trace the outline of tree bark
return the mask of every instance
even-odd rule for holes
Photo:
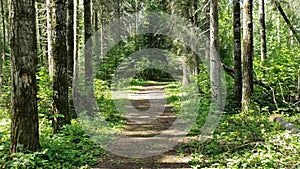
[[[52,52],[53,58],[53,111],[54,115],[53,126],[53,132],[55,133],[59,131],[64,124],[70,124],[70,118],[68,104],[68,68],[67,64],[68,60],[67,52],[66,39],[66,23],[67,17],[66,4],[64,0],[55,0],[54,2],[55,10],[53,19],[52,24],[54,25],[53,32],[53,41],[52,48],[53,54]]]
[[[188,70],[186,60],[184,59],[182,62],[183,77],[182,82],[182,83],[184,86],[188,84],[189,82]],[[185,58],[187,57],[183,57]]]
[[[100,57],[101,61],[104,57],[103,54],[104,56],[103,51],[103,45],[104,47],[103,42],[103,26],[105,21],[104,20],[104,7],[103,3],[100,3],[100,11],[101,9],[100,14],[100,25],[101,23],[100,32]]]
[[[85,44],[89,40],[92,35],[91,15],[91,1],[89,0],[84,0],[84,20],[85,40]],[[91,87],[92,83],[93,85],[92,78],[92,46],[91,42],[90,45],[86,45],[84,53],[85,53],[85,70],[86,82],[86,86]]]
[[[74,68],[74,1],[72,0],[68,0],[67,5],[67,9],[68,13],[67,16],[67,44],[68,62],[68,81],[69,91],[70,97],[69,95],[70,110],[69,108],[70,115],[72,118],[76,118],[76,113],[75,113],[73,100],[72,93],[72,83]]]
[[[208,5],[205,9],[205,25],[204,23],[205,34],[207,38],[205,45],[205,59],[208,63],[209,62],[210,56],[210,28],[209,30],[210,24],[210,18],[209,11],[210,9]],[[206,4],[210,3],[209,2],[209,0],[206,0],[205,3]]]
[[[192,15],[193,20],[193,24],[198,27],[199,26],[198,23],[198,12],[196,12],[198,8],[198,2],[199,1],[195,0],[193,2],[193,11],[192,9],[193,17]],[[193,54],[194,60],[194,75],[197,76],[198,76],[199,72],[199,67],[200,59],[198,55],[196,53],[194,56]]]
[[[36,13],[36,25],[37,29],[36,27],[37,35],[37,44],[38,48],[37,49],[39,54],[40,49],[41,51],[42,49],[42,40],[41,42],[42,33],[40,27],[39,17],[40,18],[39,12],[40,14],[39,10],[41,7],[42,6],[38,4],[40,3],[35,3],[35,7],[37,15]],[[43,63],[42,61],[41,63]]]
[[[94,103],[92,103],[92,99],[94,96],[93,76],[93,68],[92,55],[93,43],[91,40],[88,44],[88,40],[91,38],[92,34],[91,5],[91,0],[84,0],[84,21],[85,39],[85,43],[84,52],[85,56],[84,60],[85,68],[85,79],[86,91],[85,89],[86,102],[87,106],[86,107],[89,115],[91,115],[91,114],[95,108],[94,106],[93,108]]]
[[[52,33],[52,12],[53,14],[52,7],[52,0],[46,0],[47,14],[47,38],[48,60],[49,73],[52,79],[53,75],[53,64],[52,47],[52,43],[53,45],[52,38],[53,34]]]
[[[244,112],[248,112],[250,106],[251,96],[253,88],[253,15],[252,17],[253,9],[253,0],[245,0],[244,3],[243,24],[243,32],[244,30],[243,37],[243,82],[242,103],[242,111]]]
[[[34,0],[10,0],[11,8],[10,12],[11,20],[10,26],[12,34],[11,43],[11,60],[12,90],[12,106],[11,129],[11,133],[10,152],[13,153],[20,151],[30,150],[32,151],[36,150],[40,147],[39,140],[38,121],[37,98],[36,72],[37,58],[36,20]]]
[[[0,52],[0,98],[2,95],[2,89],[3,77],[2,72],[3,74],[3,61],[5,57],[6,40],[6,32],[5,28],[6,30],[5,21],[5,14],[3,0],[0,0],[1,6],[2,25],[3,41],[2,48],[1,46],[2,50]]]
[[[210,3],[210,80],[212,92],[213,101],[216,107],[214,107],[214,111],[216,111],[222,108],[222,95],[221,89],[222,91],[221,82],[221,77],[220,70],[221,66],[220,55],[219,41],[218,34],[219,36],[218,17],[218,0],[211,0]]]
[[[69,82],[69,86],[72,87],[72,83],[73,69],[74,59],[73,61],[74,53],[74,5],[73,0],[68,0],[68,10],[67,21],[67,44],[68,58],[68,62]]]
[[[74,0],[74,28],[73,26],[74,34],[74,44],[73,61],[73,73],[72,84],[78,84],[78,70],[77,66],[78,60],[78,53],[79,45],[78,47],[79,41],[79,26],[78,11],[79,13],[78,8],[79,0]],[[78,97],[78,92],[77,85],[72,85],[72,97],[73,103],[78,101],[76,100]]]
[[[277,0],[274,0],[276,6],[282,16],[290,29],[293,33],[298,42],[300,43],[300,36],[297,32],[296,30],[291,23],[283,10],[280,4]]]
[[[266,32],[265,15],[265,3],[264,5],[265,1],[263,0],[259,0],[259,7],[260,23],[260,30],[261,46],[261,61],[264,61],[267,57],[267,49],[266,36]]]
[[[1,7],[2,21],[2,25],[3,31],[2,29],[3,33],[3,49],[4,53],[2,54],[5,54],[6,42],[6,32],[5,19],[6,17],[4,8],[4,4],[3,0],[1,0],[0,3],[1,3]]]
[[[240,108],[241,107],[242,93],[242,73],[241,46],[241,24],[240,11],[241,13],[240,6],[240,0],[234,0],[233,3],[233,17],[234,37],[234,79],[235,83],[234,88],[234,99],[236,103],[236,106]]]

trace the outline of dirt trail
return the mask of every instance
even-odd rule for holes
[[[139,112],[145,112],[151,108],[157,104],[158,105],[165,104],[164,109],[162,113],[158,114],[152,113],[155,115],[137,115],[133,113],[127,117],[127,123],[124,127],[122,134],[131,138],[140,138],[146,141],[151,139],[155,136],[159,134],[163,131],[169,128],[176,119],[175,113],[170,105],[166,104],[164,98],[161,97],[162,91],[166,85],[149,84],[151,85],[141,87],[130,99],[132,107],[128,109],[129,111],[134,108],[135,110],[139,110]],[[153,168],[191,168],[187,163],[192,158],[189,156],[178,156],[177,150],[180,143],[172,149],[164,153],[150,157],[144,158],[131,158],[119,156],[111,153],[94,167],[95,169],[104,168],[119,169],[124,168],[122,169]],[[121,146],[125,147],[127,146],[124,142]],[[155,96],[150,98],[149,99],[149,95]],[[134,142],[130,141],[130,145]]]

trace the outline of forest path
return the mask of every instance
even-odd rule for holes
[[[126,116],[127,123],[124,127],[122,134],[126,136],[128,140],[121,143],[117,146],[128,148],[134,146],[134,139],[140,138],[143,141],[149,141],[159,134],[163,131],[169,128],[176,119],[175,113],[172,109],[172,106],[166,103],[166,97],[163,93],[163,89],[168,85],[165,84],[149,84],[140,88],[131,95],[130,100],[132,105],[128,108],[129,112],[132,108],[139,111],[128,113],[128,116]],[[151,157],[141,158],[133,158],[125,157],[117,155],[110,153],[95,166],[94,169],[105,168],[118,169],[163,168],[192,168],[187,164],[191,157],[191,156],[178,155],[178,151],[188,151],[188,149],[184,150],[179,148],[181,144],[185,144],[183,142],[179,142],[174,148],[161,154],[156,155]],[[157,113],[159,109],[164,103],[164,109],[162,113]],[[142,112],[147,112],[148,109],[148,114],[143,114]],[[168,138],[162,138],[165,140]],[[138,114],[136,112],[142,113]],[[130,152],[131,150],[127,150]]]

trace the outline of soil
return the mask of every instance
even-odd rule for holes
[[[121,156],[115,154],[109,153],[106,157],[102,158],[100,162],[93,168],[96,169],[104,168],[111,169],[134,169],[157,168],[192,168],[188,165],[188,161],[192,158],[190,155],[186,156],[181,154],[189,154],[191,153],[182,151],[189,151],[180,149],[181,145],[186,143],[178,142],[176,146],[170,150],[160,154],[154,156],[143,158],[133,158]],[[149,118],[149,116],[140,116],[136,119],[132,118],[127,119],[127,123],[124,127],[122,133],[124,136],[128,136],[128,138],[141,138],[145,141],[151,139],[159,134],[163,131],[169,128],[176,119],[175,113],[172,109],[172,105],[165,104],[165,107],[163,113],[155,115],[155,117],[151,116],[150,118],[154,118],[154,120],[142,119],[143,118]],[[137,110],[141,111],[147,111],[151,107],[150,103],[154,106],[153,104],[160,104],[165,103],[164,98],[152,98],[148,96],[151,95],[161,96],[162,90],[166,85],[151,84],[146,86],[142,87],[130,97],[132,106]],[[120,146],[126,147],[126,144]],[[181,152],[179,156],[179,151]]]

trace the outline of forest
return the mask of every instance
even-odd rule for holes
[[[72,168],[123,168],[127,169],[144,168],[300,168],[300,0],[119,0],[0,0],[0,168],[26,169],[31,168],[67,169]]]

